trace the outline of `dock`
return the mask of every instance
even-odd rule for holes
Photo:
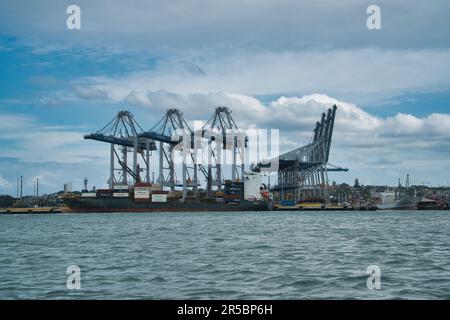
[[[294,205],[276,205],[274,206],[274,210],[279,211],[353,211],[354,209],[355,208],[334,205],[312,204],[298,204]]]
[[[21,207],[23,208],[18,207],[16,208],[12,208],[0,209],[0,214],[45,214],[62,213],[62,209],[58,207]]]

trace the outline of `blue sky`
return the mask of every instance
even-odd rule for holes
[[[366,27],[368,1],[287,1],[211,1],[193,0],[189,1],[138,1],[125,5],[117,1],[78,1],[82,14],[82,30],[68,30],[65,25],[67,1],[25,1],[1,2],[0,7],[0,192],[15,195],[16,177],[25,176],[25,193],[32,193],[34,179],[40,178],[42,192],[53,192],[61,189],[63,183],[70,182],[79,190],[86,175],[97,186],[106,185],[108,146],[82,139],[82,135],[100,129],[121,109],[131,110],[144,128],[150,128],[171,105],[180,108],[188,120],[206,120],[217,104],[228,105],[242,127],[280,128],[284,151],[307,142],[314,124],[321,112],[336,102],[339,107],[335,138],[330,162],[351,168],[348,174],[337,174],[331,178],[339,182],[352,182],[357,176],[362,183],[395,185],[397,178],[411,174],[413,182],[439,185],[450,184],[450,22],[447,17],[450,7],[448,1],[408,1],[378,1],[382,15],[382,30],[369,31]]]

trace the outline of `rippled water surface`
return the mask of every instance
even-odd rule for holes
[[[294,299],[381,299],[392,298],[415,299],[450,299],[450,212],[276,212],[190,213],[57,214],[53,215],[0,215],[0,299],[61,299],[72,298],[95,299]],[[66,268],[72,264],[81,267],[81,290],[67,290],[66,285]],[[367,277],[366,268],[371,265],[378,265],[381,269],[381,290],[369,290],[366,283]]]

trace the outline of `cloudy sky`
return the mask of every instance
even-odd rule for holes
[[[64,182],[71,182],[79,190],[85,176],[98,187],[107,184],[108,146],[83,139],[81,135],[99,130],[121,109],[132,110],[142,127],[149,129],[169,107],[178,107],[188,120],[206,120],[217,105],[225,105],[231,108],[237,123],[242,127],[279,128],[283,152],[308,143],[315,122],[327,107],[338,104],[336,128],[331,154],[331,164],[350,168],[350,172],[333,174],[332,179],[338,182],[352,182],[356,177],[364,184],[394,185],[409,172],[413,183],[450,185],[450,40],[449,0],[399,1],[331,0],[315,1],[207,0],[135,1],[128,3],[110,0],[82,1],[0,1],[0,194],[16,194],[16,178],[23,174],[25,183],[24,192],[33,193],[33,179],[40,178],[42,193],[60,190]],[[381,30],[369,30],[366,25],[367,7],[375,2],[381,9]],[[81,30],[68,30],[66,7],[76,3],[81,9]]]

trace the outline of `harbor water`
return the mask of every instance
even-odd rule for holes
[[[374,212],[251,212],[151,213],[12,215],[0,215],[0,299],[450,299],[450,211],[378,211]],[[80,268],[80,289],[68,289],[66,282],[70,275],[66,270],[72,265]],[[380,271],[380,289],[368,289],[368,266],[378,266]]]

